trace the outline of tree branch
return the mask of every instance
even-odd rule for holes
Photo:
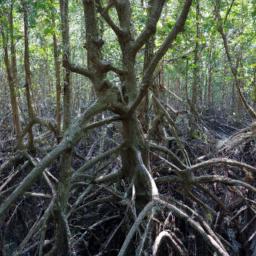
[[[82,75],[89,78],[91,81],[93,78],[93,73],[92,73],[87,69],[75,64],[70,63],[69,60],[63,60],[63,67],[64,67],[72,72]]]
[[[78,119],[71,126],[65,134],[63,140],[48,154],[43,158],[23,180],[11,194],[5,200],[0,206],[0,217],[5,213],[15,200],[26,192],[42,174],[46,167],[47,167],[64,152],[68,149],[72,148],[80,139],[83,134],[82,132],[88,119],[106,109],[106,104],[99,101],[94,104]]]
[[[110,62],[106,61],[102,61],[98,63],[99,69],[100,69],[102,73],[106,73],[110,71],[112,71],[121,77],[122,76],[128,73],[125,70],[114,67]]]
[[[135,55],[141,48],[145,43],[155,32],[157,23],[160,18],[163,9],[164,3],[165,5],[166,0],[151,0],[149,4],[150,5],[149,16],[145,27],[134,43],[132,49],[133,54]]]
[[[249,171],[256,174],[256,167],[254,167],[245,163],[240,162],[235,160],[233,160],[226,158],[215,158],[208,160],[194,165],[186,169],[191,172],[192,172],[199,169],[207,167],[210,167],[218,164],[227,165],[234,167],[238,167],[242,169],[244,168]]]
[[[170,157],[172,161],[173,162],[180,168],[187,168],[187,167],[173,152],[169,149],[168,148],[161,145],[156,144],[152,142],[150,142],[149,145],[150,149],[152,149],[160,151],[165,153],[170,156]]]
[[[98,7],[97,9],[98,11],[104,19],[105,21],[111,28],[119,39],[121,37],[125,34],[124,33],[114,22],[111,18],[109,14],[109,11],[113,5],[113,3],[111,0],[109,3],[105,8],[103,8],[100,2],[100,0],[95,1],[97,2]]]
[[[132,104],[129,111],[129,115],[131,115],[136,109],[139,104],[146,94],[147,91],[150,85],[148,82],[151,78],[157,65],[161,59],[172,45],[178,34],[183,31],[185,23],[186,20],[193,0],[186,0],[183,7],[182,11],[173,28],[159,49],[154,56],[146,71],[145,72],[142,82],[142,86],[138,95],[134,102]]]
[[[247,183],[240,180],[232,179],[224,176],[218,175],[203,175],[205,176],[195,177],[194,176],[193,181],[195,184],[202,183],[212,183],[219,182],[227,185],[236,186],[242,186],[250,190],[255,193],[256,193],[256,188],[253,186]]]
[[[82,166],[75,172],[74,173],[72,179],[73,182],[82,175],[83,172],[89,168],[90,168],[98,162],[109,156],[117,153],[123,148],[125,144],[123,143],[114,148],[109,150],[94,158],[87,162]]]

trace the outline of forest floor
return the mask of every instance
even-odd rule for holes
[[[119,168],[120,162],[103,161],[92,168],[87,174],[85,181],[81,180],[73,187],[69,204],[69,220],[72,237],[71,242],[73,248],[77,255],[117,255],[135,217],[129,204],[123,197],[127,184],[121,183],[111,188],[108,184],[102,185],[94,184],[91,179],[96,169],[98,173],[105,169],[114,170]],[[189,206],[197,211],[223,239],[223,243],[234,253],[229,255],[256,255],[256,210],[255,195],[245,188],[239,188],[235,186],[223,186],[213,183],[207,187],[192,187],[190,192],[183,190],[178,184],[161,184],[161,176],[172,175],[168,168],[164,166],[163,162],[152,153],[151,156],[152,172],[157,184],[162,198],[170,200],[174,198],[184,202]],[[192,164],[216,158],[227,158],[249,164],[256,168],[256,145],[255,136],[252,136],[252,125],[246,120],[239,122],[234,118],[217,111],[213,112],[207,111],[201,117],[201,132],[189,140],[186,128],[182,120],[177,120],[179,135],[185,146]],[[49,217],[47,228],[41,231],[37,225],[52,199],[47,185],[42,177],[9,211],[1,225],[0,234],[0,248],[3,255],[11,255],[15,251],[27,256],[36,254],[39,238],[43,234],[45,238],[44,245],[45,253],[53,242],[54,216]],[[33,166],[33,161],[38,162],[47,150],[47,148],[40,147],[48,140],[48,147],[52,147],[50,133],[42,133],[38,138],[40,150],[35,157],[25,155],[12,161],[12,165],[7,169],[5,165],[15,154],[14,145],[15,141],[9,124],[12,116],[8,115],[0,122],[0,202],[4,199],[23,179]],[[206,245],[197,233],[190,228],[187,222],[176,219],[172,214],[161,213],[154,217],[155,225],[146,236],[140,228],[133,244],[141,244],[141,240],[147,238],[147,242],[143,242],[142,247],[152,246],[154,242],[153,237],[160,233],[163,229],[169,230],[175,236],[174,240],[183,242],[189,255],[211,255]],[[117,135],[99,129],[78,144],[74,153],[73,168],[77,169],[86,161],[94,157],[99,151],[103,152],[113,145],[113,137]],[[242,172],[236,168],[235,172],[231,171],[228,165],[221,166],[217,165],[200,170],[200,174],[222,175],[228,178],[244,180],[253,185],[256,181],[249,171]],[[58,166],[56,162],[47,171],[55,180],[58,175]],[[170,254],[170,247],[166,245],[161,248],[161,255],[177,255]],[[175,152],[176,144],[170,141],[166,146]],[[144,224],[145,230],[151,224]]]

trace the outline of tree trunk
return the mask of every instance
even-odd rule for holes
[[[146,92],[146,95],[141,104],[138,110],[139,112],[139,119],[141,120],[142,126],[145,132],[147,133],[149,128],[149,92]],[[151,37],[147,42],[145,46],[144,57],[144,61],[143,72],[145,72],[149,64],[152,57],[153,57],[154,47],[154,41],[155,41],[154,37]],[[153,84],[153,81],[150,81],[151,85],[150,86],[154,85]]]
[[[122,158],[122,163],[124,172],[124,176],[128,177],[130,181],[134,186],[134,197],[136,209],[138,213],[142,210],[147,203],[151,201],[153,197],[158,195],[158,191],[155,183],[149,171],[150,167],[148,161],[148,149],[146,144],[144,138],[143,132],[135,113],[132,115],[127,117],[127,119],[123,121],[123,140],[127,142],[127,149],[123,151]],[[126,68],[128,72],[126,77],[125,86],[127,93],[128,102],[132,102],[135,100],[137,93],[137,85],[135,67],[134,59],[130,58],[129,54],[130,50],[128,45],[124,46],[123,64]]]
[[[253,70],[253,80],[252,84],[253,88],[253,95],[252,95],[254,107],[255,107],[256,103],[256,67],[254,67]]]
[[[153,198],[158,196],[158,190],[154,181],[150,173],[149,168],[147,161],[148,157],[148,149],[143,136],[143,133],[138,120],[135,116],[131,116],[126,120],[123,121],[123,138],[127,143],[127,148],[123,151],[122,156],[122,161],[124,173],[124,176],[129,177],[131,182],[133,182],[135,191],[134,195],[135,205],[138,213],[144,208],[146,204],[152,200]]]
[[[199,58],[199,38],[200,34],[199,27],[199,19],[200,11],[199,0],[196,0],[196,36],[195,41],[194,60],[193,75],[192,94],[192,100],[191,102],[194,110],[195,109],[197,108],[199,89],[200,82],[199,81],[199,68],[198,64]]]
[[[53,39],[53,46],[54,60],[55,72],[55,76],[56,82],[55,80],[56,87],[55,85],[56,99],[56,119],[57,129],[60,134],[61,128],[61,82],[60,75],[61,73],[60,68],[60,64],[59,53],[57,37],[55,31],[54,32],[52,37]],[[53,27],[56,28],[54,13],[52,13],[52,19]]]
[[[212,71],[213,67],[212,62],[212,53],[210,48],[209,52],[208,69],[208,81],[207,85],[208,83],[207,90],[207,101],[208,107],[209,109],[213,107],[212,104],[213,104],[212,91]]]
[[[71,168],[72,156],[72,149],[68,149],[63,153],[61,157],[60,164],[59,181],[57,191],[57,210],[56,245],[56,251],[57,255],[63,256],[69,255],[71,252],[70,244],[69,243],[70,235],[68,223],[66,215],[70,189],[72,172]],[[70,52],[69,25],[68,21],[69,15],[69,11],[68,7],[69,1],[67,0],[60,0],[61,23],[62,35],[62,45],[63,62],[68,61],[70,56]],[[64,73],[64,87],[63,85],[64,90],[63,107],[64,111],[63,120],[63,130],[65,131],[69,128],[71,120],[71,98],[72,100],[71,91],[71,74],[69,70],[65,68]]]
[[[4,55],[4,59],[7,75],[8,82],[9,86],[11,103],[13,121],[16,137],[17,143],[18,143],[21,133],[21,129],[19,113],[16,89],[17,91],[17,73],[16,54],[16,50],[14,41],[13,20],[13,2],[11,2],[11,6],[9,15],[8,20],[9,18],[10,32],[10,42],[11,58],[11,62],[10,60],[8,50],[8,34],[5,35],[3,30],[2,32],[3,44]]]
[[[35,116],[32,102],[31,89],[32,84],[30,66],[29,44],[29,39],[28,18],[28,7],[26,1],[23,0],[22,3],[23,8],[24,30],[24,58],[25,78],[25,85],[26,93],[27,105],[28,109],[29,121],[33,120]],[[34,141],[32,127],[28,130],[28,134],[29,142],[28,147],[31,152],[35,151],[34,145]]]
[[[13,121],[14,126],[16,135],[16,139],[18,143],[21,133],[21,128],[20,123],[18,106],[16,92],[15,84],[15,80],[13,78],[13,74],[10,62],[8,51],[8,45],[3,30],[2,32],[3,44],[4,56],[4,60],[7,74],[7,78],[9,87],[11,104]]]
[[[193,137],[195,132],[197,128],[197,124],[198,118],[197,114],[198,100],[200,85],[200,81],[199,70],[200,72],[199,65],[199,39],[200,35],[199,26],[199,21],[200,11],[199,0],[196,0],[196,29],[195,48],[194,53],[193,72],[192,95],[191,103],[190,106],[191,112],[191,116],[189,120],[190,126],[190,136]]]

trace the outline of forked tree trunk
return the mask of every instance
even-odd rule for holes
[[[127,143],[127,147],[122,153],[122,161],[124,173],[124,176],[130,177],[130,182],[133,182],[135,191],[134,195],[135,205],[138,213],[140,212],[148,202],[150,202],[153,198],[158,196],[158,190],[149,170],[150,167],[148,162],[148,148],[145,141],[143,133],[138,120],[135,116],[132,116],[127,119],[123,121],[123,138]]]
[[[123,140],[127,143],[127,147],[122,151],[122,163],[124,172],[124,176],[129,178],[130,182],[134,183],[134,196],[137,212],[140,212],[148,202],[152,200],[153,197],[158,195],[158,191],[154,181],[149,171],[148,154],[148,149],[146,145],[142,128],[140,125],[135,113],[127,116],[123,121]],[[132,56],[131,51],[131,45],[124,40],[121,44],[123,62],[123,66],[127,72],[123,84],[126,90],[126,94],[125,96],[130,104],[135,100],[138,93],[138,87],[135,68],[135,56]],[[130,30],[130,16],[131,10],[130,3],[122,1],[116,6],[119,17],[120,23],[123,29]],[[148,83],[152,81],[151,79]]]
[[[0,217],[17,198],[24,193],[53,161],[62,155],[57,194],[57,224],[55,244],[56,248],[54,255],[62,256],[70,254],[69,241],[69,229],[66,216],[68,197],[70,192],[72,148],[77,144],[83,133],[86,123],[94,116],[107,110],[117,114],[123,125],[121,132],[125,145],[122,151],[123,176],[129,179],[135,190],[134,196],[136,208],[139,213],[149,201],[158,196],[157,187],[152,177],[147,159],[148,150],[144,135],[137,116],[136,109],[140,103],[149,87],[152,76],[158,64],[171,46],[179,33],[183,30],[190,8],[193,0],[186,0],[173,28],[168,35],[153,57],[144,74],[139,88],[136,71],[136,55],[148,39],[153,36],[164,5],[165,0],[149,0],[152,5],[152,14],[148,18],[145,28],[136,39],[131,25],[132,21],[131,2],[126,0],[112,1],[118,15],[119,22],[117,26],[106,13],[102,13],[110,27],[115,31],[121,49],[123,69],[116,68],[102,59],[101,49],[104,42],[99,37],[97,20],[96,3],[100,6],[101,1],[83,0],[86,29],[86,44],[88,68],[80,67],[69,62],[69,41],[68,18],[68,0],[60,0],[62,27],[63,49],[63,63],[66,68],[64,82],[64,127],[66,131],[61,142],[48,154],[38,164],[17,187],[0,207]],[[68,70],[84,75],[91,80],[97,97],[96,103],[70,126],[70,93],[70,74]],[[110,71],[115,72],[120,78],[124,95],[108,80],[106,74]]]

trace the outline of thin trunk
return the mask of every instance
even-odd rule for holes
[[[55,86],[56,94],[56,120],[58,132],[60,133],[61,129],[61,88],[60,73],[61,75],[60,66],[59,53],[57,37],[55,31],[53,34],[53,46],[54,58],[55,72],[55,76],[56,82],[55,80],[56,88]],[[52,21],[54,28],[56,27],[54,14],[52,14]]]
[[[56,251],[57,255],[62,256],[71,254],[70,241],[70,237],[68,221],[66,216],[71,182],[71,176],[72,174],[71,169],[72,153],[72,149],[67,149],[63,154],[61,158],[60,165],[59,181],[58,185],[57,194],[57,200],[58,204],[57,211],[56,243]],[[69,60],[70,54],[69,25],[68,20],[69,15],[68,12],[68,0],[60,0],[61,24],[62,35],[63,57],[63,61]],[[65,131],[69,128],[71,120],[71,98],[72,100],[71,91],[71,74],[68,69],[64,69],[64,89],[63,108],[64,112],[63,117],[63,130]]]
[[[147,134],[149,127],[149,92],[146,92],[146,95],[141,104],[139,108],[139,115],[141,121],[142,119],[142,126]],[[154,49],[154,37],[151,37],[147,42],[145,46],[144,59],[144,63],[143,72],[144,70],[144,73],[147,68],[153,55]],[[152,81],[149,82],[152,83]]]
[[[188,78],[189,64],[189,60],[190,59],[186,58],[185,71],[185,97],[188,105],[190,106],[191,103],[189,97],[189,93],[188,82]]]
[[[253,73],[253,80],[252,84],[253,90],[253,98],[252,96],[253,99],[253,103],[255,107],[256,101],[256,69],[254,66]]]
[[[21,134],[21,127],[20,122],[18,105],[16,92],[17,82],[17,71],[16,56],[16,52],[14,40],[13,21],[13,2],[11,2],[10,10],[8,18],[10,27],[9,26],[10,36],[10,41],[11,59],[9,58],[8,47],[8,34],[5,35],[3,30],[2,33],[3,44],[4,56],[4,61],[6,69],[8,82],[9,86],[12,112],[13,121],[16,137],[17,142],[18,142]]]
[[[15,86],[17,87],[18,80],[17,73],[17,67],[16,52],[16,48],[14,38],[14,32],[13,15],[13,2],[12,0],[11,6],[9,19],[10,27],[10,36],[11,42],[10,40],[11,46],[10,44],[11,49],[11,53],[12,67],[12,73]]]
[[[240,79],[239,77],[238,84],[239,88],[243,90],[244,84],[244,78],[245,80],[244,76],[243,67],[242,52],[241,55],[238,60],[237,68],[238,70],[238,66],[240,66],[240,70],[241,70],[239,74]],[[239,121],[242,117],[242,115],[244,111],[243,107],[243,103],[241,99],[241,96],[240,98],[238,93],[237,94],[236,104],[237,114]]]
[[[195,41],[194,60],[194,65],[193,69],[194,69],[193,75],[192,94],[192,99],[191,104],[192,102],[193,109],[195,109],[197,108],[199,92],[199,68],[198,64],[199,58],[199,39],[200,35],[199,26],[199,19],[200,11],[199,0],[197,0],[196,3],[196,36]]]
[[[208,87],[207,97],[207,101],[208,107],[209,109],[213,107],[212,104],[213,104],[212,99],[212,71],[213,67],[212,63],[211,48],[210,50],[209,58],[208,71],[208,81],[207,85],[208,83],[207,89]]]
[[[32,103],[31,90],[32,82],[31,77],[30,64],[29,43],[29,38],[28,17],[28,7],[26,1],[22,1],[23,8],[24,30],[24,58],[25,78],[25,83],[26,95],[28,111],[29,118],[30,122],[34,117],[34,111]],[[34,141],[32,127],[29,130],[28,134],[29,142],[28,146],[30,151],[34,151]]]
[[[198,101],[200,85],[200,81],[199,70],[200,72],[199,65],[199,39],[200,35],[199,26],[199,21],[200,11],[199,0],[196,0],[196,29],[195,48],[194,52],[193,71],[192,92],[191,104],[190,105],[191,115],[189,119],[190,129],[190,136],[193,137],[197,128],[198,117],[197,113]]]
[[[9,16],[10,31],[10,35],[11,43],[10,41],[11,51],[11,62],[10,60],[8,50],[8,35],[5,35],[3,30],[2,32],[4,56],[4,61],[6,69],[8,82],[10,91],[11,106],[12,108],[13,123],[15,131],[18,146],[20,146],[19,143],[19,139],[21,135],[21,129],[19,113],[17,98],[16,92],[17,82],[17,71],[16,56],[16,52],[14,40],[13,25],[13,4],[11,4],[11,6]]]
[[[139,119],[142,120],[143,120],[142,125],[146,133],[148,133],[149,125],[149,93],[147,90],[146,95],[138,109],[139,115]],[[155,37],[153,34],[145,44],[144,56],[143,73],[144,75],[154,55],[155,41]],[[152,10],[152,3],[148,3],[150,4],[146,7],[147,9],[147,14],[150,15]],[[150,84],[149,87],[154,88],[153,83],[154,82],[152,78],[147,82]],[[144,3],[142,3],[142,7],[144,8]]]
[[[13,68],[14,68],[10,63],[10,61],[8,51],[8,46],[7,37],[5,36],[3,30],[2,33],[3,43],[4,57],[4,61],[6,69],[7,74],[7,78],[10,92],[10,96],[12,112],[13,122],[15,130],[17,142],[18,142],[21,134],[21,127],[20,122],[18,105],[17,101],[16,88],[15,88],[16,83],[13,75],[15,75]]]
[[[232,82],[232,94],[231,105],[231,109],[232,113],[235,113],[236,111],[236,93],[235,82]]]

